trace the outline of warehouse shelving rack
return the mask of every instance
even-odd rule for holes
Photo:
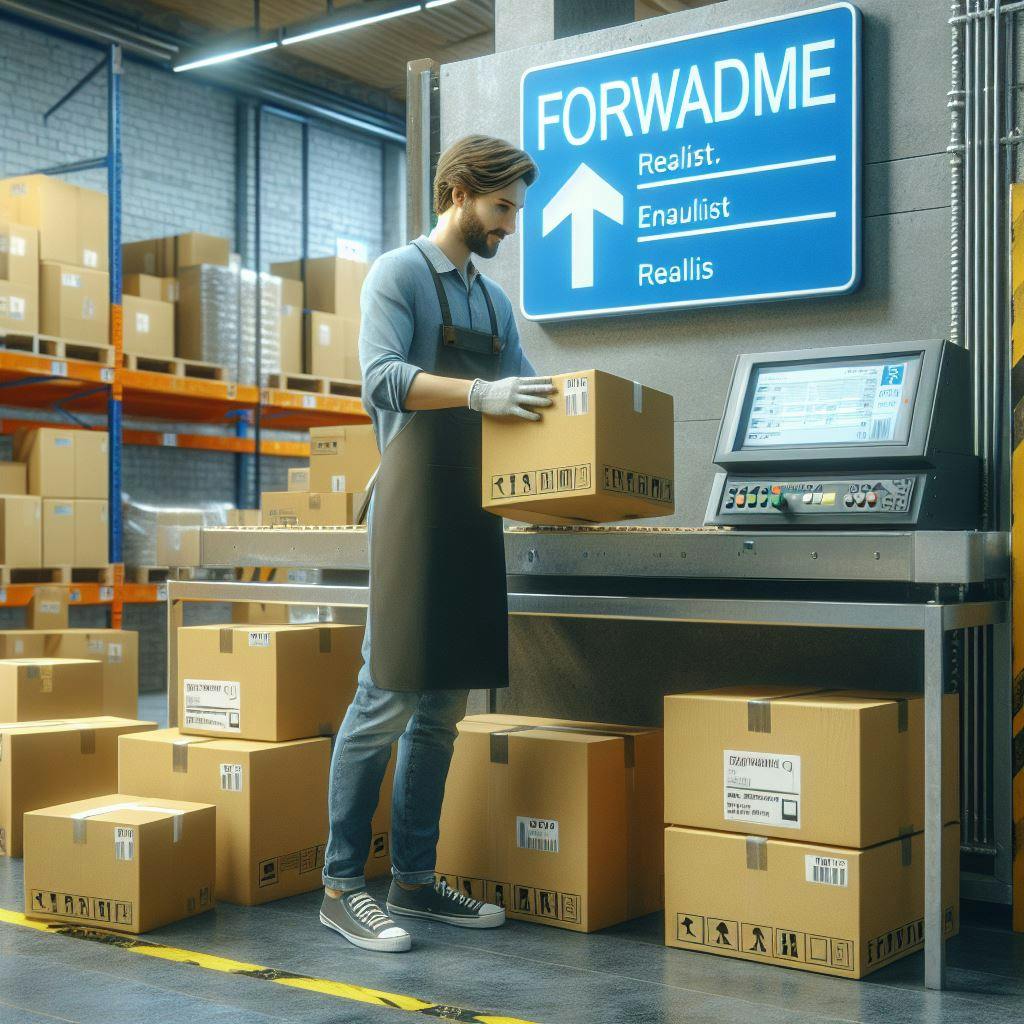
[[[0,348],[0,390],[4,406],[52,410],[63,416],[69,429],[92,429],[75,414],[106,414],[108,434],[109,522],[109,556],[113,569],[111,584],[74,583],[69,586],[70,605],[109,605],[112,628],[121,628],[124,603],[153,603],[166,601],[166,584],[126,582],[124,577],[121,493],[123,445],[175,447],[255,456],[257,489],[261,456],[307,457],[308,443],[268,439],[261,435],[260,422],[281,430],[303,430],[318,426],[369,422],[358,397],[316,394],[130,369],[124,366],[121,245],[122,183],[121,140],[121,100],[122,55],[120,46],[112,43],[99,63],[47,110],[45,121],[102,72],[106,71],[108,120],[106,153],[98,157],[40,169],[31,173],[68,174],[103,168],[107,171],[110,266],[110,342],[114,358],[111,365],[82,358],[61,358],[10,348]],[[238,425],[234,436],[124,429],[123,416],[180,423]],[[39,583],[13,583],[0,589],[0,607],[27,606]],[[38,420],[0,418],[1,434],[41,425]],[[256,196],[257,262],[259,253],[259,162],[256,158]],[[304,194],[303,253],[307,249],[308,216]],[[244,425],[250,420],[256,423],[256,437],[244,437]]]

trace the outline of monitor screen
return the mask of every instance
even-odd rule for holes
[[[826,360],[755,366],[752,372],[736,447],[750,449],[852,445],[907,444],[921,362],[921,353],[860,359]]]

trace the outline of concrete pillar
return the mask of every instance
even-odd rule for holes
[[[495,0],[495,52],[544,43],[556,39],[632,22],[635,15],[635,0]]]

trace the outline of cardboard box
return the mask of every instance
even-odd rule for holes
[[[28,607],[27,624],[30,630],[58,630],[68,628],[68,587],[55,585],[53,586],[37,586]],[[108,713],[106,709],[101,707],[100,713]]]
[[[95,660],[100,663],[102,684],[102,713],[127,718],[136,718],[138,711],[138,633],[130,630],[91,627],[54,630],[45,635],[44,646],[46,654],[53,657]]]
[[[515,418],[482,417],[483,508],[497,515],[538,524],[565,525],[617,521],[674,514],[674,433],[672,396],[595,369],[552,377],[557,390],[552,407],[541,409],[543,420],[536,422]]]
[[[156,723],[112,717],[98,717],[66,720],[0,724],[0,855],[22,857],[22,817],[25,812],[52,805],[111,792],[117,789],[118,736],[156,728]]]
[[[27,484],[29,493],[43,497],[74,498],[76,477],[75,452],[76,430],[50,427],[40,427],[16,432],[14,440],[14,453],[16,460],[27,463]]]
[[[288,473],[288,491],[309,491],[309,466],[301,467],[289,468]]]
[[[0,630],[0,659],[7,659],[28,657],[35,658],[47,656],[46,641],[49,634],[43,631],[30,629],[20,630]]]
[[[0,721],[13,722],[99,716],[102,712],[102,678],[100,662],[92,660],[43,657],[11,659],[0,662]]]
[[[39,568],[42,564],[41,501],[38,496],[0,496],[0,563],[9,568]]]
[[[75,262],[82,267],[109,272],[109,225],[108,198],[105,193],[85,188],[77,188],[78,238],[79,256]]]
[[[261,525],[260,509],[230,509],[227,513],[226,526],[257,526]]]
[[[309,489],[313,491],[359,492],[365,491],[380,462],[380,457],[373,429],[369,426],[332,426],[310,429],[310,466]]]
[[[212,804],[217,808],[217,899],[252,906],[321,888],[326,837],[328,833],[327,802],[332,742],[324,737],[277,743],[267,743],[186,736],[175,728],[126,736],[120,747],[118,767],[122,788],[132,788],[154,798],[174,798]],[[372,823],[372,852],[366,864],[367,878],[379,877],[390,870],[390,817],[393,758]]]
[[[74,488],[75,498],[86,499],[107,500],[109,493],[109,478],[108,431],[92,430],[73,431],[74,461],[75,459]]]
[[[231,606],[231,622],[238,624],[291,624],[291,605],[279,603],[249,602],[233,602]]]
[[[126,294],[123,298],[124,318],[124,351],[140,355],[163,359],[173,359],[175,354],[175,339],[174,332],[175,308],[173,303]]]
[[[442,811],[437,859],[438,872],[454,888],[505,908],[510,917],[582,932],[593,931],[661,909],[663,884],[662,733],[657,729],[498,715],[473,715],[460,723]]]
[[[282,374],[299,374],[305,372],[304,355],[304,316],[303,284],[301,280],[281,279],[282,299],[280,326],[280,362]]]
[[[23,495],[27,493],[27,467],[23,462],[0,462],[0,495]]]
[[[39,233],[39,259],[74,266],[82,266],[82,248],[79,241],[79,187],[48,175],[36,174],[5,179],[0,185],[10,215],[17,223],[36,228]]]
[[[157,800],[125,794],[111,793],[28,812],[24,820],[25,915],[31,919],[89,926],[137,934],[210,910],[214,905],[215,865],[215,809],[211,805],[172,800]]]
[[[203,514],[198,511],[183,511],[179,512],[159,511],[157,515],[157,547],[156,556],[158,565],[175,566],[195,566],[201,564],[200,543],[200,530],[203,524]]]
[[[109,275],[105,272],[51,262],[43,262],[40,273],[40,332],[69,341],[78,341],[101,345],[109,344]]]
[[[309,526],[354,525],[364,497],[363,493],[289,491],[284,492],[263,492],[261,496],[261,517],[264,524],[283,526]]]
[[[183,733],[274,742],[335,734],[353,697],[361,661],[362,627],[343,625],[262,625],[258,630],[244,626],[191,626],[178,629],[178,718]]]
[[[665,821],[670,824],[818,842],[861,849],[924,828],[923,698],[920,694],[811,690],[806,687],[748,686],[666,696],[665,701],[666,747],[676,752],[666,763]],[[947,695],[944,707],[944,820],[954,820],[958,813],[958,697]]]
[[[230,260],[230,243],[228,239],[195,232],[128,243],[122,246],[123,273],[128,274],[140,274],[172,278],[177,277],[179,271],[186,267],[202,264],[228,265]]]
[[[271,273],[284,278],[305,281],[305,305],[307,309],[348,316],[354,318],[359,316],[361,288],[371,264],[362,262],[332,257],[271,263]]]
[[[74,502],[75,508],[74,525],[74,566],[89,568],[101,567],[109,564],[109,540],[108,507],[107,501],[94,499],[78,499]]]
[[[38,244],[38,231],[33,227],[18,224],[0,217],[0,280],[8,283],[25,285],[33,289],[38,288],[39,261]]]
[[[75,502],[70,499],[58,499],[44,498],[42,504],[42,554],[43,564],[48,567],[71,566],[75,560]]]
[[[675,827],[665,829],[666,945],[848,978],[860,978],[922,948],[924,936],[924,832],[862,850]],[[945,937],[955,935],[959,928],[959,825],[950,823],[943,831],[944,876],[942,881]]]
[[[16,283],[0,281],[0,330],[13,333],[34,334],[39,333],[39,291],[38,284]]]
[[[339,380],[360,381],[362,377],[358,351],[359,321],[355,318],[317,311],[305,313],[303,344],[304,363],[309,374]]]

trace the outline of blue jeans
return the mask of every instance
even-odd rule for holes
[[[369,672],[370,631],[368,627],[363,646],[364,662],[359,674],[357,690],[340,729],[333,751],[328,798],[330,829],[323,872],[324,885],[345,892],[365,887],[364,867],[371,847],[371,824],[394,741],[398,739],[398,753],[394,775],[391,835],[392,871],[395,878],[408,884],[433,883],[441,806],[458,723],[465,715],[469,690],[441,690],[425,692],[386,691],[375,687]]]

